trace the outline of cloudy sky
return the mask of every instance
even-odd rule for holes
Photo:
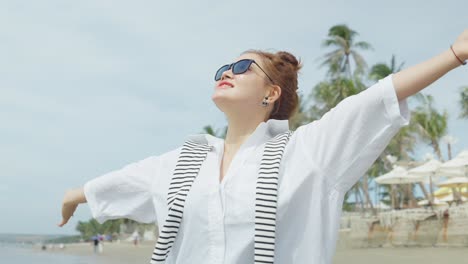
[[[184,1],[0,1],[0,232],[28,233],[73,234],[77,220],[88,220],[91,216],[87,205],[80,206],[73,220],[63,228],[55,227],[60,219],[60,203],[66,189],[82,186],[86,181],[131,162],[172,150],[183,143],[187,135],[201,132],[203,126],[210,124],[221,129],[227,121],[211,100],[214,82],[213,74],[220,65],[230,62],[243,51],[251,48],[289,51],[301,58],[304,64],[300,79],[300,93],[308,95],[315,84],[324,78],[324,70],[318,68],[317,59],[327,51],[320,46],[330,27],[343,22],[360,33],[359,39],[370,42],[375,50],[362,53],[368,63],[388,62],[393,54],[407,66],[421,62],[445,50],[468,25],[466,18],[467,2],[463,0],[435,1],[373,1],[369,0],[343,1]],[[468,67],[460,67],[426,89],[436,100],[436,107],[449,111],[449,134],[457,138],[453,153],[468,148],[468,121],[459,119],[458,91],[461,86],[468,85]],[[422,145],[419,151],[421,157],[427,148]]]

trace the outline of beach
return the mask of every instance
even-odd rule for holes
[[[468,258],[468,248],[463,247],[459,248],[429,247],[390,247],[386,248],[348,249],[338,249],[334,258],[333,264],[414,264],[465,263]],[[92,245],[87,243],[85,244],[68,244],[64,250],[56,248],[43,253],[50,254],[68,255],[82,257],[80,263],[87,264],[112,264],[143,263],[148,263],[155,242],[148,242],[140,244],[136,247],[132,244],[128,242],[122,242],[120,243],[105,243],[103,252],[100,254],[94,254]]]
[[[155,241],[144,242],[136,246],[129,242],[105,242],[103,245],[103,252],[95,255],[92,243],[66,244],[64,250],[57,247],[43,251],[38,248],[33,249],[36,251],[41,251],[45,254],[53,254],[68,255],[80,257],[87,260],[80,263],[87,264],[111,264],[142,263],[149,263],[150,258],[155,244]]]
[[[379,248],[357,249],[346,249],[337,251],[334,258],[333,264],[411,264],[418,264],[467,263],[468,257],[468,248],[433,248],[429,247],[421,248]]]

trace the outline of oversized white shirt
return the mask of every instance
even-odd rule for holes
[[[298,263],[331,263],[335,249],[344,195],[374,162],[401,127],[408,124],[409,116],[406,100],[398,102],[391,75],[356,95],[348,97],[327,113],[321,119],[299,127],[292,135],[285,149],[279,171],[279,184],[275,255],[275,263],[283,264]],[[190,140],[215,146],[213,150],[209,152],[187,197],[181,227],[166,263],[171,264],[177,263],[242,264],[254,263],[254,214],[256,181],[265,143],[274,136],[289,129],[287,120],[270,120],[261,123],[242,145],[234,157],[223,180],[219,182],[224,140],[207,134],[189,135]],[[128,218],[143,222],[154,222],[163,226],[167,213],[167,191],[181,148],[180,148],[133,163],[87,182],[84,187],[85,195],[93,216],[101,223],[108,219]]]

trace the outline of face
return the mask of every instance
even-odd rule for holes
[[[239,113],[259,113],[266,110],[260,105],[264,97],[269,95],[269,91],[272,86],[264,72],[254,63],[252,63],[249,69],[245,73],[239,74],[233,74],[231,69],[224,72],[220,80],[215,82],[214,91],[212,95],[212,99],[221,111],[225,112],[226,114]],[[260,56],[252,53],[248,53],[237,57],[234,61],[225,63],[228,64],[244,59],[252,59],[261,66],[265,70]]]

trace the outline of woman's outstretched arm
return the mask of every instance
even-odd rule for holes
[[[61,227],[66,224],[73,215],[77,207],[80,203],[87,203],[86,198],[84,193],[84,189],[82,186],[81,188],[73,189],[66,191],[62,204],[62,220],[60,224],[57,225]]]
[[[160,156],[151,156],[142,160],[128,164],[122,168],[104,174],[88,181],[80,188],[73,189],[66,191],[62,203],[62,221],[57,225],[61,227],[66,224],[73,215],[79,204],[83,203],[87,203],[92,215],[99,223],[103,223],[107,220],[122,218],[128,218],[139,222],[148,223],[156,221],[156,214],[153,201],[154,193],[153,187],[159,172],[161,160]]]
[[[453,52],[450,47],[449,47],[442,53],[428,60],[403,70],[393,75],[393,81],[398,100],[402,100],[418,92],[428,86],[451,70],[463,64],[458,60],[465,61],[468,59],[468,28],[457,38],[453,45]]]

